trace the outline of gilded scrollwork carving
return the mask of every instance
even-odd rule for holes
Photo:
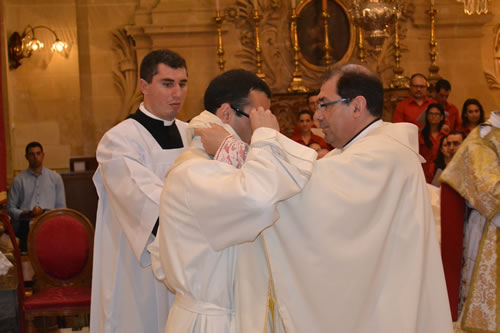
[[[285,93],[289,87],[295,69],[294,62],[294,53],[290,29],[291,3],[282,1],[275,7],[275,2],[263,1],[258,1],[258,10],[262,18],[259,22],[262,66],[266,81],[275,93]],[[240,51],[233,55],[236,59],[238,64],[248,70],[256,72],[255,29],[253,17],[254,11],[254,2],[250,0],[236,0],[234,5],[225,8],[225,16],[228,23],[234,26],[240,46]],[[391,81],[394,65],[394,55],[395,51],[392,33],[391,38],[383,46],[382,50],[379,54],[370,48],[365,51],[368,65],[376,70],[381,74],[388,85]],[[311,90],[319,89],[320,76],[326,68],[321,65],[311,65],[311,61],[301,61],[300,68],[304,85]],[[404,54],[408,49],[404,42],[408,29],[406,25],[412,20],[415,9],[414,4],[401,2],[400,11],[399,52]],[[347,12],[347,18],[351,39],[345,53],[341,57],[337,57],[336,61],[341,63],[351,61],[357,57],[356,46],[356,35],[351,18]],[[348,11],[350,3],[343,0],[337,0],[338,7],[342,10]],[[297,7],[303,8],[312,1],[310,0],[297,1]]]
[[[487,71],[483,71],[489,88],[492,89],[500,89],[500,24],[495,26],[494,31],[495,36],[493,46],[493,50],[494,58],[493,56],[494,66],[494,73]]]
[[[285,92],[288,86],[293,70],[293,66],[290,55],[291,53],[291,45],[288,39],[288,20],[283,20],[283,7],[274,8],[273,3],[259,2],[259,12],[262,17],[260,21],[260,40],[262,52],[261,56],[262,62],[262,70],[266,76],[265,80],[275,92]],[[252,71],[256,71],[255,34],[254,21],[253,19],[254,9],[252,1],[245,1],[237,0],[236,5],[226,9],[226,13],[228,17],[228,21],[232,22],[239,32],[239,39],[242,49],[235,56],[243,68]],[[286,35],[282,34],[285,30]]]
[[[138,72],[136,55],[133,38],[127,34],[125,29],[118,29],[113,34],[113,50],[117,57],[118,66],[113,71],[113,77],[115,86],[118,88],[122,101],[121,110],[118,116],[117,122],[121,121],[129,114],[135,111],[142,100],[142,95],[137,85]]]

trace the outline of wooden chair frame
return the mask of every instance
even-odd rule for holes
[[[20,252],[16,237],[11,224],[10,218],[4,209],[0,214],[1,221],[11,241],[13,248],[13,252],[14,258],[16,262],[15,265],[17,272],[18,282],[17,291],[18,303],[18,307],[19,325],[20,333],[25,333],[26,331],[24,314],[23,307],[25,294],[24,283],[24,278],[21,259]]]
[[[33,290],[42,291],[51,287],[74,286],[90,287],[91,282],[91,278],[93,257],[94,229],[89,220],[82,214],[77,211],[70,209],[56,209],[47,212],[36,218],[34,223],[30,229],[28,241],[28,252],[37,280]],[[35,236],[38,230],[47,220],[56,216],[61,216],[63,215],[73,217],[82,223],[89,237],[89,258],[82,272],[77,276],[68,280],[60,280],[50,276],[43,271],[34,247]],[[36,310],[28,310],[24,309],[24,315],[27,322],[28,333],[33,332],[34,327],[33,322],[35,317],[76,316],[90,316],[90,306],[85,306],[81,307],[65,307],[47,308]]]

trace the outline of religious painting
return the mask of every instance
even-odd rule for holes
[[[301,62],[309,68],[318,71],[325,71],[325,33],[324,20],[322,16],[323,0],[306,0],[301,2],[297,8],[297,34],[300,51]],[[356,38],[355,33],[354,26],[351,21],[347,8],[340,2],[333,0],[326,0],[327,10],[329,15],[328,24],[329,52],[332,59],[332,64],[339,63],[345,63],[350,57],[353,51]]]

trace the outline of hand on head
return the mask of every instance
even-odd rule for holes
[[[210,155],[215,155],[215,154],[222,143],[227,136],[230,135],[223,127],[215,123],[211,123],[211,128],[199,128],[194,130],[194,136],[200,136],[203,145],[206,151]]]
[[[253,109],[250,113],[250,120],[252,131],[255,131],[257,128],[264,127],[270,128],[279,131],[279,126],[278,121],[276,117],[270,110],[266,110],[261,107],[256,108],[258,109]]]

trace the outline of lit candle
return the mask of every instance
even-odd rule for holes
[[[323,12],[326,12],[327,10],[327,0],[322,0],[322,8]]]
[[[220,10],[220,0],[216,0],[216,11],[219,12]]]
[[[293,10],[294,9],[296,8],[296,0],[291,0],[291,4]]]

